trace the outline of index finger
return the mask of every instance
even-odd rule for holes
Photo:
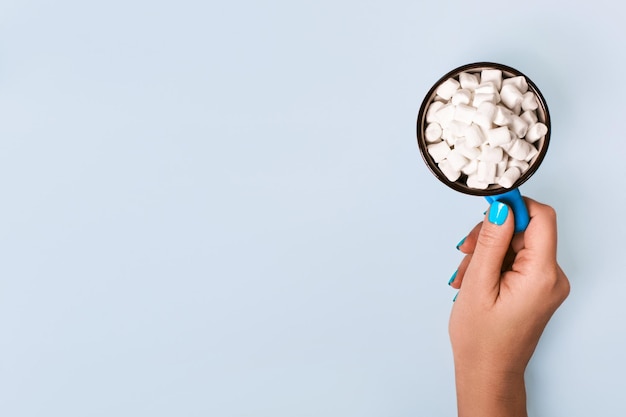
[[[528,227],[523,234],[524,248],[532,251],[539,260],[551,261],[556,259],[557,241],[557,233],[556,212],[551,206],[540,203],[530,198],[524,197],[529,214],[530,220]]]

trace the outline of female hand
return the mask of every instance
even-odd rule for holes
[[[454,356],[459,416],[499,417],[512,416],[526,416],[526,399],[524,383],[524,372],[545,327],[550,318],[569,293],[569,282],[556,261],[557,241],[556,215],[553,208],[525,198],[531,220],[525,232],[514,235],[513,212],[500,201],[492,204],[483,222],[475,227],[458,247],[465,255],[450,285],[460,290],[453,307],[449,325],[449,330]]]

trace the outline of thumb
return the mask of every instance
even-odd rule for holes
[[[504,259],[510,245],[514,231],[513,211],[504,203],[496,201],[490,206],[478,236],[476,246],[464,278],[463,288],[479,295],[498,295],[502,267]]]

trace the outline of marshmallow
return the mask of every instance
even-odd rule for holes
[[[523,96],[521,92],[517,88],[517,87],[511,84],[507,84],[502,86],[502,88],[500,92],[501,102],[515,113],[519,114],[519,110],[516,111],[516,109],[521,109],[522,105]]]
[[[459,74],[459,79],[460,85],[462,89],[474,90],[479,84],[479,81],[477,76],[473,74],[464,72],[464,73]]]
[[[527,122],[529,126],[534,124],[538,122],[538,120],[537,116],[535,112],[530,110],[525,110],[520,116],[523,120]]]
[[[528,162],[515,159],[516,158],[509,157],[507,163],[507,168],[516,167],[522,172],[524,172],[529,168],[529,164]]]
[[[502,86],[502,71],[498,69],[485,69],[481,71],[481,83],[489,82],[493,82],[498,91]]]
[[[483,82],[475,88],[474,93],[477,94],[498,94],[498,89],[494,83],[490,82]]]
[[[487,140],[490,145],[494,147],[502,145],[510,142],[511,140],[510,130],[506,127],[498,127],[500,128],[490,129],[487,132]]]
[[[527,162],[529,162],[538,154],[538,150],[533,146],[531,144],[530,149],[530,150],[528,154],[524,160]]]
[[[528,84],[526,78],[522,76],[517,76],[515,77],[507,78],[502,81],[502,87],[503,89],[505,85],[514,85],[522,94],[527,92],[528,88]]]
[[[429,123],[436,121],[435,114],[440,108],[444,106],[444,103],[440,101],[433,101],[430,105],[427,111],[426,116],[426,121]]]
[[[507,169],[498,181],[498,184],[505,188],[511,188],[514,184],[521,176],[521,171],[516,167],[512,167]]]
[[[474,114],[476,113],[476,108],[465,104],[460,104],[455,107],[454,120],[456,120],[468,124],[472,123]]]
[[[437,89],[436,94],[445,100],[450,100],[453,94],[459,89],[460,83],[453,78],[449,78],[440,85]]]
[[[477,112],[485,115],[489,117],[490,121],[491,122],[492,122],[496,114],[497,108],[495,103],[489,102],[482,102],[477,108]]]
[[[458,150],[462,155],[470,160],[475,160],[481,154],[481,150],[477,147],[473,147],[469,145],[468,140],[466,140],[463,142],[458,141],[455,145],[455,150]]]
[[[521,105],[521,106],[524,111],[532,110],[536,110],[538,107],[538,103],[535,94],[531,92],[527,92],[523,95],[523,99]]]
[[[509,109],[501,105],[496,105],[496,112],[494,118],[493,123],[499,126],[505,126],[509,124],[514,113]]]
[[[444,141],[433,144],[429,145],[428,144],[427,149],[429,153],[432,157],[436,163],[439,163],[445,159],[451,150],[447,143]]]
[[[525,137],[530,123],[527,122],[519,116],[513,115],[511,119],[511,122],[509,126],[512,131],[516,134],[518,138]]]
[[[488,145],[483,145],[481,149],[481,153],[478,159],[480,161],[494,163],[500,162],[503,158],[503,152],[502,148]],[[494,175],[495,177],[495,172]]]
[[[464,156],[461,151],[455,148],[456,149],[451,150],[447,156],[447,160],[451,168],[456,171],[460,171],[463,167],[469,163],[469,159]]]
[[[546,125],[540,122],[538,122],[529,127],[525,138],[528,142],[533,143],[540,139],[546,135],[548,130]]]
[[[499,178],[503,176],[507,168],[507,163],[506,158],[503,160],[502,160],[496,164],[496,183],[499,179]]]
[[[463,137],[467,134],[466,133],[470,126],[470,123],[468,123],[461,121],[457,120],[453,120],[449,125],[448,128],[453,136],[459,137]]]
[[[524,160],[530,153],[533,146],[524,140],[520,139],[514,139],[511,146],[506,152],[507,154],[516,159],[520,160]]]
[[[508,143],[503,143],[498,147],[502,148],[506,153],[509,150],[514,142],[515,139],[518,139],[513,132],[509,132],[511,133],[511,141],[507,142]]]
[[[472,100],[472,94],[470,90],[466,89],[461,89],[456,91],[453,95],[451,99],[452,104],[457,105],[461,104],[468,105]]]
[[[473,125],[478,126],[484,130],[488,130],[492,126],[493,120],[487,115],[477,112],[475,113],[473,120]]]
[[[462,168],[461,172],[464,174],[469,176],[477,172],[478,162],[476,159],[472,159],[469,163]]]
[[[436,111],[434,115],[436,121],[445,129],[450,123],[454,119],[455,107],[453,104],[449,103],[443,106]]]
[[[480,180],[479,181],[477,173],[472,175],[468,175],[467,182],[467,186],[474,189],[479,189],[483,190],[487,188],[489,185],[489,183]]]
[[[427,142],[432,143],[439,141],[441,138],[443,131],[441,127],[438,123],[434,122],[427,125],[425,132],[425,137]]]
[[[461,172],[457,170],[454,169],[451,165],[450,161],[446,160],[443,160],[438,166],[445,176],[452,182],[458,180],[461,174]]]
[[[483,161],[479,161],[478,163],[476,176],[478,180],[485,183],[490,184],[494,183],[495,181],[496,167],[496,163]]]
[[[468,127],[468,128],[465,134],[466,141],[466,145],[470,147],[477,147],[481,145],[485,142],[485,138],[481,129],[477,125],[473,124]]]
[[[482,103],[487,102],[495,104],[498,102],[498,96],[494,93],[478,93],[474,95],[474,97],[472,103],[473,106],[476,107],[480,106]]]

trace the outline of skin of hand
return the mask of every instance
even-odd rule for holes
[[[459,290],[450,316],[449,331],[454,357],[458,412],[460,417],[494,417],[527,416],[524,372],[546,325],[556,310],[569,294],[569,281],[557,262],[557,237],[556,212],[549,206],[524,198],[531,218],[526,231],[514,235],[513,212],[502,202],[493,202],[484,218],[457,247],[465,255],[450,285]]]

